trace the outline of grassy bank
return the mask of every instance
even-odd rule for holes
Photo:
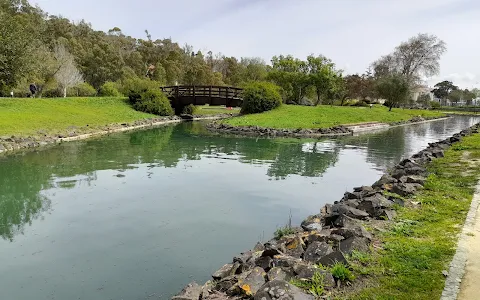
[[[415,199],[408,201],[406,207],[398,207],[398,216],[394,223],[384,231],[376,231],[377,242],[373,254],[356,254],[352,260],[353,270],[358,274],[368,274],[364,284],[367,288],[361,291],[340,296],[341,299],[439,299],[444,287],[445,278],[441,271],[447,270],[455,251],[457,236],[460,232],[466,218],[473,195],[475,186],[480,176],[480,165],[476,160],[480,159],[480,134],[465,138],[461,143],[456,144],[445,153],[445,157],[434,161],[428,168],[430,175],[423,191],[416,195]]]
[[[197,106],[197,110],[195,111],[195,115],[205,116],[214,115],[225,114],[229,114],[234,113],[232,114],[237,114],[240,112],[240,108],[236,108],[228,109],[226,107],[220,106]]]
[[[53,133],[65,130],[72,126],[79,127],[83,127],[87,125],[93,129],[96,127],[114,123],[121,123],[155,117],[154,115],[138,112],[131,108],[127,103],[125,98],[95,98],[78,98],[34,99],[0,99],[0,136],[19,135],[36,135],[40,132],[45,133]]]
[[[390,113],[385,106],[374,106],[373,108],[357,107],[323,106],[312,107],[302,106],[284,105],[279,108],[265,113],[248,115],[234,118],[224,121],[229,124],[235,126],[245,126],[254,125],[262,127],[275,128],[287,128],[291,129],[302,128],[330,128],[338,125],[367,122],[379,122],[390,123],[409,120],[416,116],[431,117],[438,117],[444,114],[437,111],[398,109],[393,109]]]

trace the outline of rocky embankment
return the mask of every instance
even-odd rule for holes
[[[172,298],[178,300],[229,299],[253,298],[257,300],[284,299],[316,299],[313,295],[291,284],[291,279],[309,281],[315,273],[321,273],[325,290],[332,293],[339,285],[339,280],[326,270],[318,268],[320,264],[326,268],[340,262],[349,265],[346,257],[354,251],[368,252],[374,237],[365,229],[364,225],[373,222],[389,222],[395,218],[394,204],[404,206],[404,200],[422,189],[428,175],[426,165],[433,160],[444,156],[444,150],[468,135],[479,132],[480,123],[438,143],[431,143],[428,147],[409,158],[402,161],[371,186],[362,186],[344,194],[343,198],[333,204],[325,205],[318,214],[309,217],[301,223],[301,227],[294,228],[294,233],[263,243],[259,243],[252,249],[234,257],[231,263],[225,265],[212,275],[212,279],[202,286],[195,283],[189,284],[179,295]]]
[[[223,122],[213,122],[207,125],[207,127],[210,131],[216,132],[233,134],[251,136],[285,137],[302,137],[307,138],[326,137],[333,136],[352,135],[354,134],[354,130],[348,126],[342,126],[342,125],[329,128],[299,129],[282,129],[268,128],[257,126],[235,126],[227,124]],[[444,116],[441,117],[425,118],[418,116],[406,121],[396,122],[389,125],[394,126],[417,123],[435,119],[444,118]]]

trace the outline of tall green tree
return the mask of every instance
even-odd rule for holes
[[[450,93],[453,91],[458,90],[458,87],[454,85],[451,81],[443,81],[436,84],[435,85],[433,91],[432,91],[434,95],[438,98],[445,104],[445,102],[448,98]]]
[[[337,71],[335,71],[333,62],[322,55],[318,56],[311,55],[307,57],[307,62],[308,72],[310,84],[314,86],[316,91],[317,99],[315,105],[322,104],[322,98],[327,97],[331,99],[328,100],[334,100],[332,98],[336,94],[337,90],[341,84],[339,80],[340,77]]]
[[[391,111],[393,107],[397,107],[405,102],[410,94],[410,84],[408,78],[401,74],[391,74],[386,76],[385,76],[378,80],[376,87],[379,96],[387,101],[386,103],[389,108],[389,111]]]
[[[268,78],[274,82],[283,89],[287,102],[291,102],[297,104],[303,99],[307,91],[307,87],[311,84],[309,76],[307,63],[290,55],[286,56],[281,55],[272,57],[272,67],[268,74]]]

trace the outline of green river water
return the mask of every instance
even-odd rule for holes
[[[341,199],[344,192],[356,186],[373,184],[385,169],[436,141],[478,122],[480,118],[456,117],[451,119],[394,128],[380,132],[332,139],[314,140],[248,138],[209,134],[201,123],[186,123],[68,143],[32,152],[0,157],[0,300],[47,299],[167,299],[193,280],[203,284],[211,273],[242,251],[252,248],[257,241],[270,239],[276,228],[285,224],[291,211],[294,225],[309,215],[317,213],[322,205]]]

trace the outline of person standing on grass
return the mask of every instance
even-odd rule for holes
[[[29,88],[31,93],[32,97],[35,98],[35,95],[37,91],[37,88],[35,83],[31,83]]]

